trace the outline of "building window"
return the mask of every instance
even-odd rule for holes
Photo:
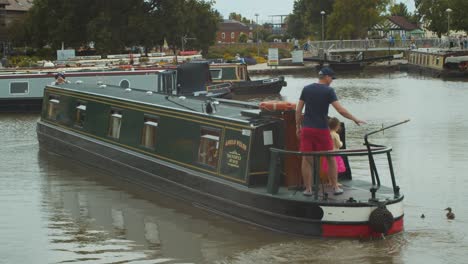
[[[436,57],[436,65],[439,65],[440,59],[439,57]]]
[[[47,112],[47,118],[53,120],[57,120],[58,110],[60,102],[59,97],[54,95],[50,95],[48,99]]]
[[[221,38],[224,40],[226,36],[224,32],[221,34]]]
[[[198,153],[198,162],[211,167],[216,168],[218,164],[218,156],[220,131],[216,129],[210,129],[202,128],[201,132],[200,143]]]
[[[156,144],[156,140],[157,130],[159,122],[158,118],[154,117],[146,116],[144,118],[144,123],[142,131],[141,141],[141,145],[147,148],[154,149],[155,149]]]
[[[233,31],[231,34],[231,39],[235,39],[235,33]]]
[[[122,80],[121,80],[119,85],[120,87],[125,89],[130,87],[130,83],[129,80],[124,79]]]
[[[249,38],[253,38],[253,33],[251,32],[249,32]]]
[[[122,112],[118,110],[113,109],[112,111],[111,109],[110,116],[109,125],[108,136],[117,139],[120,137],[120,132],[122,121]]]
[[[76,107],[75,110],[75,125],[78,127],[82,128],[84,125],[85,120],[86,116],[86,103],[82,102],[78,102]]]
[[[11,83],[10,84],[10,94],[28,94],[29,90],[29,83],[27,82],[13,82]]]

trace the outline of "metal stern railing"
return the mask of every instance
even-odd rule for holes
[[[371,195],[371,200],[376,201],[376,193],[380,188],[380,179],[376,164],[374,159],[374,155],[381,154],[386,154],[388,163],[394,196],[399,198],[400,194],[400,188],[396,184],[390,151],[392,151],[391,147],[370,143],[368,139],[369,136],[393,127],[400,125],[409,121],[410,120],[406,120],[368,133],[364,135],[365,149],[342,150],[336,151],[324,151],[308,152],[292,151],[275,148],[270,148],[271,153],[267,187],[267,192],[274,195],[278,193],[280,185],[281,175],[283,162],[282,161],[282,156],[291,155],[310,157],[312,158],[313,165],[312,178],[312,190],[314,199],[318,201],[319,195],[320,178],[319,174],[320,164],[320,157],[339,156],[347,157],[354,156],[368,156],[370,170],[371,174],[370,174],[372,185],[370,189]]]

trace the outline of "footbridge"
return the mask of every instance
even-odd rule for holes
[[[450,43],[448,39],[432,38],[417,38],[419,39],[405,40],[398,40],[390,41],[386,39],[375,39],[353,40],[338,40],[316,41],[310,42],[310,45],[305,45],[304,50],[316,55],[323,52],[328,53],[345,53],[354,52],[377,51],[402,51],[414,48],[420,48],[425,47],[429,48],[438,47],[438,48],[449,47]]]

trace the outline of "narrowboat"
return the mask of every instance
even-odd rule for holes
[[[422,48],[410,50],[408,53],[408,70],[430,75],[432,76],[446,78],[464,78],[468,77],[468,51],[459,49]]]
[[[135,69],[106,68],[89,70],[85,68],[78,68],[60,69],[65,75],[68,82],[81,82],[93,84],[101,83],[102,84],[117,85],[123,88],[141,87],[156,92],[161,92],[171,94],[221,97],[231,93],[229,84],[219,85],[209,85],[209,76],[208,65],[186,63],[170,69],[161,68],[143,69],[133,70]],[[25,70],[0,73],[0,112],[34,111],[39,112],[42,106],[43,90],[46,85],[55,82],[54,77],[58,69],[46,69],[44,70]],[[207,84],[210,89],[207,92]]]
[[[216,64],[210,64],[210,72],[212,83],[231,83],[231,89],[233,94],[276,94],[280,93],[281,89],[287,85],[286,81],[284,80],[284,76],[277,77],[258,80],[251,80],[247,69],[247,65],[242,63],[220,63]]]
[[[81,162],[105,171],[117,179],[121,179],[184,201],[218,214],[271,230],[304,236],[355,238],[379,237],[403,231],[403,198],[394,173],[390,154],[391,148],[370,143],[368,137],[386,127],[365,135],[365,149],[328,152],[299,152],[297,139],[295,135],[295,104],[271,102],[262,104],[223,99],[190,97],[156,93],[151,91],[108,85],[90,85],[83,83],[70,83],[59,85],[48,85],[45,89],[41,117],[37,124],[37,134],[41,149],[61,155],[73,162]],[[333,195],[330,188],[321,182],[318,168],[313,173],[313,196],[305,196],[301,190],[300,156],[308,156],[318,165],[320,156],[342,156],[348,170],[339,176],[345,192],[341,195]],[[348,156],[368,156],[370,169],[368,175],[358,175],[360,179],[353,179]],[[386,176],[391,178],[392,187],[381,186],[381,160],[375,161],[380,154],[386,163]],[[366,176],[369,181],[359,180]],[[346,147],[343,131],[342,139]]]

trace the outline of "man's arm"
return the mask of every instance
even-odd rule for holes
[[[362,124],[366,124],[366,122],[362,120],[358,119],[351,114],[348,110],[339,103],[339,101],[334,101],[332,104],[332,105],[338,113],[339,113],[344,117],[349,119],[356,123],[358,125]]]
[[[296,107],[295,120],[296,118],[296,133],[299,138],[300,132],[300,130],[302,126],[302,111],[304,107],[304,101],[300,100],[299,100]]]

